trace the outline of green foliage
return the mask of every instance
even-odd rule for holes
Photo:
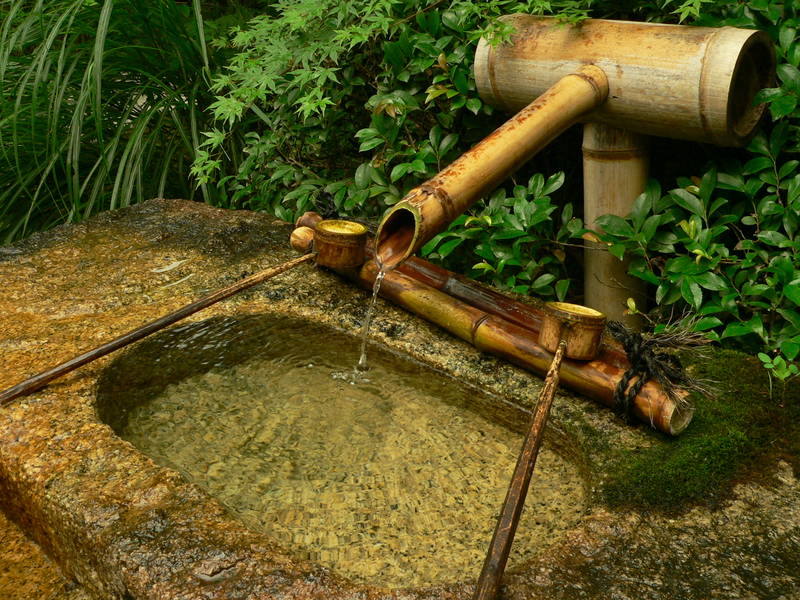
[[[796,154],[800,146],[800,111],[797,107],[800,56],[795,9],[787,4],[777,11],[773,3],[751,2],[724,10],[722,24],[761,26],[776,36],[781,86],[761,91],[756,101],[768,101],[773,122],[770,132],[757,134],[741,159],[713,165],[701,178],[678,178],[679,187],[662,196],[659,184],[651,181],[646,192],[637,199],[630,214],[624,218],[607,215],[597,222],[606,232],[602,236],[615,256],[632,258],[630,273],[653,285],[654,297],[664,319],[668,311],[686,316],[683,323],[726,345],[760,353],[762,363],[783,385],[798,373],[796,361],[800,355],[800,178]]]
[[[217,98],[211,108],[218,127],[206,133],[192,171],[200,183],[213,186],[222,204],[266,210],[288,221],[307,210],[372,219],[493,129],[500,118],[477,95],[470,68],[475,43],[482,34],[501,42],[510,32],[492,20],[497,15],[518,11],[559,14],[565,21],[577,21],[588,16],[755,27],[767,30],[778,44],[780,86],[761,92],[759,99],[768,102],[777,126],[755,139],[739,163],[712,165],[700,179],[683,178],[665,196],[653,182],[627,217],[606,216],[601,222],[612,254],[631,257],[632,273],[651,284],[655,303],[663,309],[693,314],[685,321],[723,343],[766,354],[776,378],[800,355],[800,274],[796,267],[800,180],[795,177],[798,140],[796,122],[800,59],[794,4],[754,0],[734,4],[712,0],[653,0],[633,5],[609,1],[490,0],[425,4],[416,0],[347,1],[285,0],[270,5],[270,10],[215,42],[236,52],[227,70],[213,81]],[[525,186],[509,182],[457,220],[422,250],[428,257],[507,289],[561,299],[578,291],[564,257],[586,231],[559,191],[564,176],[534,174]],[[233,157],[224,148],[237,135],[245,141],[242,154]]]
[[[481,208],[472,215],[463,215],[454,221],[448,230],[432,239],[422,250],[422,254],[434,260],[444,260],[459,247],[470,257],[483,259],[471,265],[471,274],[496,286],[522,294],[534,294],[541,297],[565,299],[570,283],[565,262],[566,255],[562,245],[564,241],[584,232],[582,221],[572,217],[572,206],[568,204],[561,210],[560,217],[553,218],[559,207],[552,202],[550,194],[562,187],[564,176],[563,171],[546,179],[540,174],[533,175],[526,186],[515,185],[509,197],[504,187],[495,191]]]
[[[484,0],[423,3],[419,0],[347,0],[284,0],[271,4],[268,13],[216,40],[216,45],[236,51],[227,70],[215,79],[212,87],[218,95],[211,108],[218,127],[206,133],[192,172],[201,184],[217,187],[223,204],[266,210],[288,221],[311,207],[328,214],[375,218],[414,185],[426,179],[494,128],[493,111],[478,98],[471,72],[475,43],[484,34],[499,42],[511,32],[493,17],[513,12],[554,13],[569,21],[581,20],[597,7],[593,0]],[[623,16],[677,18],[673,11],[695,3],[656,0],[629,7]],[[223,146],[234,135],[246,138],[242,157],[230,156]],[[606,12],[621,11],[613,1],[597,5]]]
[[[98,211],[123,206],[149,197],[166,195],[189,196],[194,192],[187,176],[200,131],[208,127],[202,109],[210,100],[207,82],[218,56],[205,45],[200,0],[190,2],[121,0],[101,2],[86,0],[9,0],[4,2],[0,27],[0,209],[0,244],[63,221],[77,221]]]

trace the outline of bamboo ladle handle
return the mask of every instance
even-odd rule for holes
[[[171,313],[144,325],[52,368],[35,375],[20,383],[0,392],[0,407],[22,395],[38,390],[54,379],[129,344],[139,340],[194,313],[233,295],[314,258],[315,254],[308,254],[284,263],[261,271],[185,306]]]
[[[568,343],[562,339],[559,343],[548,371],[517,462],[490,545],[472,600],[494,600],[497,595],[523,507],[545,429],[547,420],[558,385],[560,367]]]

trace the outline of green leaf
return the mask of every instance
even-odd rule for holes
[[[545,273],[532,282],[531,289],[540,290],[545,287],[551,283],[556,279],[555,275],[549,273]]]
[[[390,179],[392,183],[402,178],[409,170],[412,164],[408,163],[401,163],[394,166],[390,173]]]
[[[567,292],[571,282],[569,279],[563,279],[558,281],[555,285],[555,290],[558,300],[563,302],[565,300]]]
[[[748,323],[729,323],[726,327],[720,337],[724,339],[730,337],[740,337],[754,333],[752,326]]]
[[[596,220],[597,225],[604,231],[613,235],[626,237],[630,237],[634,235],[634,231],[630,224],[625,220],[617,215],[608,214],[598,217]]]
[[[610,254],[611,254],[619,260],[621,261],[625,254],[625,248],[624,244],[612,244],[608,249]]]
[[[759,133],[753,138],[747,147],[748,151],[763,155],[769,157],[771,156],[768,143],[766,138],[763,133]],[[771,165],[771,159],[770,162]]]
[[[370,167],[369,163],[362,163],[357,169],[354,178],[355,184],[358,189],[365,189],[369,184],[371,180],[371,176]]]
[[[476,115],[479,113],[482,106],[482,101],[478,98],[469,98],[466,102],[466,108]]]
[[[776,231],[763,231],[756,236],[761,241],[773,246],[784,247],[791,243],[786,236]]]
[[[792,113],[798,105],[798,97],[793,95],[784,95],[773,100],[769,105],[771,114],[776,121]]]
[[[438,247],[437,251],[439,255],[443,258],[447,257],[456,248],[464,241],[464,238],[459,237],[454,239],[449,240]]]
[[[709,316],[700,319],[693,325],[693,329],[697,331],[705,331],[721,325],[722,325],[722,321],[718,318]]]
[[[443,156],[453,148],[456,144],[458,142],[459,136],[456,134],[451,133],[444,137],[444,138],[439,146],[438,151],[439,155]]]
[[[642,193],[635,199],[629,215],[633,222],[636,229],[641,230],[648,213],[652,206],[651,200],[646,193]]]
[[[800,90],[800,71],[794,66],[790,64],[784,63],[777,66],[776,71],[779,77],[785,86],[792,91],[796,91]]]
[[[544,196],[548,195],[557,190],[561,188],[565,180],[565,174],[562,170],[550,176],[545,183],[541,191],[541,195]]]
[[[681,294],[686,301],[696,309],[698,309],[702,303],[703,294],[699,285],[687,278],[684,278],[681,284]]]
[[[792,301],[795,305],[800,306],[800,279],[796,279],[786,286],[783,291],[785,297]]]
[[[790,340],[786,340],[780,344],[780,349],[783,355],[785,355],[788,360],[793,361],[800,353],[800,342]]]
[[[703,217],[705,216],[705,210],[701,200],[693,194],[681,188],[678,188],[670,191],[669,196],[671,198],[681,207],[698,216]]]
[[[359,152],[364,152],[375,148],[385,143],[382,138],[371,138],[361,143],[359,147]]]
[[[375,137],[379,137],[381,136],[380,132],[376,129],[372,128],[363,128],[356,132],[355,137],[358,139],[367,139]]]
[[[696,276],[693,278],[697,283],[704,288],[713,291],[720,291],[728,289],[730,286],[725,280],[725,279],[714,273],[709,271]]]
[[[793,41],[795,40],[797,34],[797,30],[793,27],[789,26],[788,23],[784,23],[780,28],[778,38],[780,46],[784,49],[788,49]]]

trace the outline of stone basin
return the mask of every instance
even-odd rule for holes
[[[317,563],[295,557],[270,535],[252,530],[206,492],[173,469],[158,464],[121,438],[98,415],[98,386],[116,356],[97,361],[0,410],[0,503],[5,513],[92,597],[103,599],[285,598],[344,599],[470,599],[476,573],[464,573],[450,583],[424,588],[393,589],[377,584],[357,583]],[[785,462],[772,464],[770,483],[742,482],[725,502],[714,507],[698,506],[677,515],[606,510],[595,493],[603,477],[603,447],[644,448],[655,442],[647,428],[625,426],[613,413],[582,398],[560,393],[553,408],[549,442],[582,471],[588,500],[581,520],[506,573],[503,598],[792,598],[800,594],[796,556],[800,550],[800,485]],[[255,271],[293,257],[286,243],[291,227],[256,213],[223,211],[183,200],[154,200],[77,225],[62,227],[0,251],[0,347],[4,362],[0,383],[2,389]],[[476,350],[399,309],[380,302],[372,336],[376,342],[483,391],[500,406],[511,403],[522,416],[536,398],[540,380]],[[193,316],[187,322],[267,314],[310,321],[352,333],[357,331],[365,313],[367,294],[326,271],[305,265]]]

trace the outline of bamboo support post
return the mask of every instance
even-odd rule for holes
[[[307,254],[277,266],[266,269],[243,279],[206,297],[184,306],[177,310],[118,337],[104,344],[34,376],[18,384],[0,392],[0,405],[5,405],[17,397],[40,389],[53,380],[86,364],[164,328],[186,317],[248,288],[315,258],[315,254]]]
[[[609,214],[624,216],[630,212],[634,201],[645,189],[648,173],[648,150],[645,136],[600,123],[588,123],[584,126],[583,147],[584,203],[584,221],[589,228],[598,229],[596,219],[602,215]],[[628,275],[629,260],[620,260],[609,253],[606,244],[587,239],[584,260],[584,300],[586,305],[604,312],[610,319],[622,322],[631,328],[640,329],[642,324],[640,317],[626,315],[626,301],[631,296],[639,307],[644,308],[646,303],[645,281]]]

